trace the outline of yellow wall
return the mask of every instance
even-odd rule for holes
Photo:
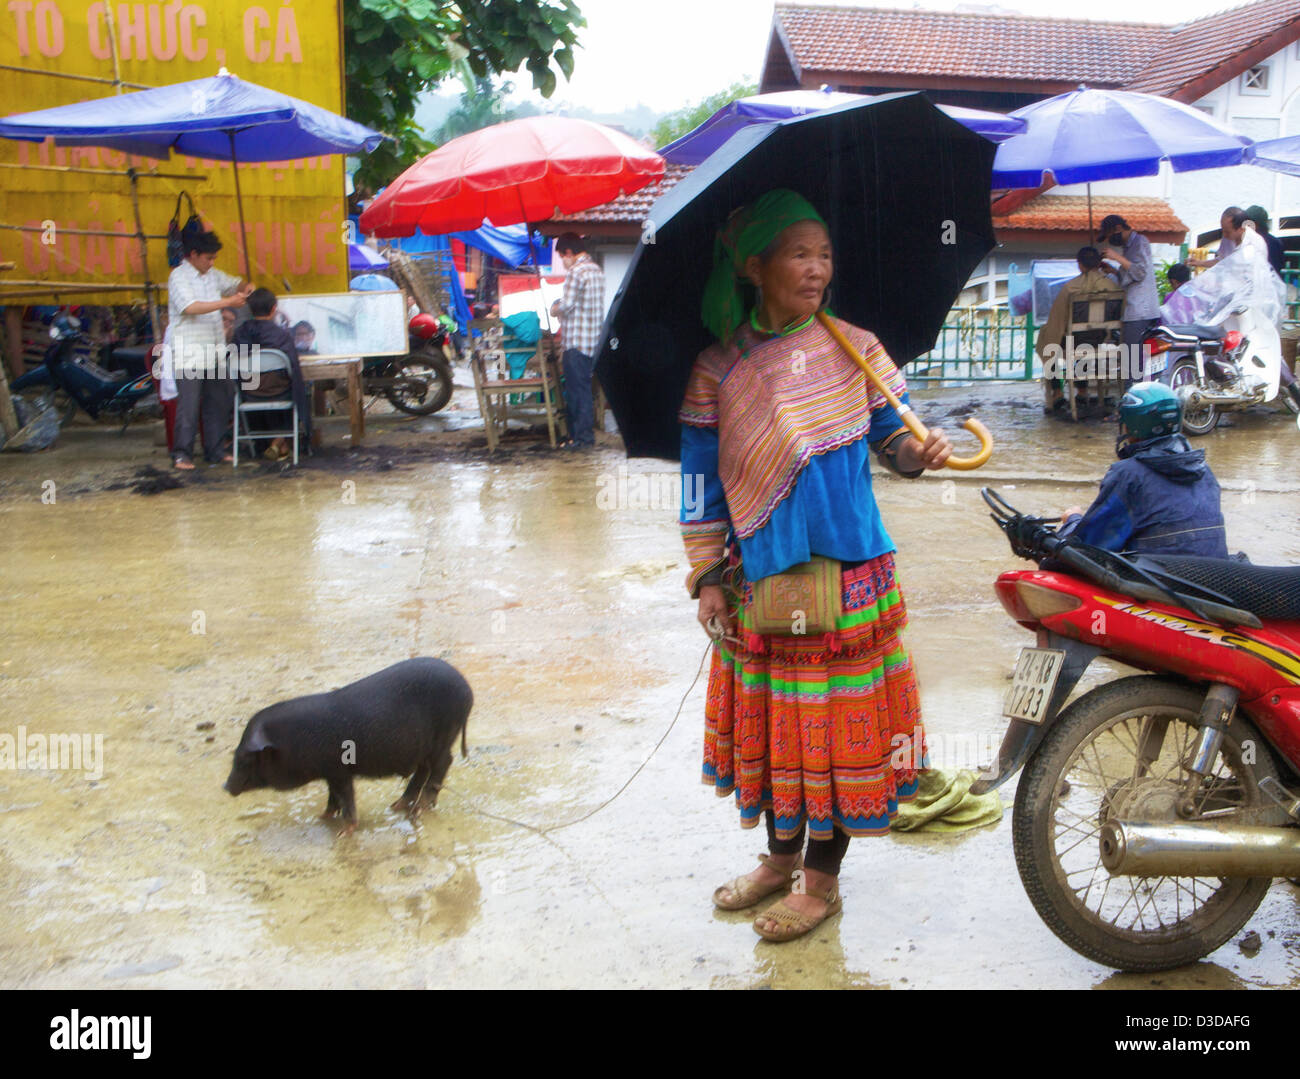
[[[239,77],[343,113],[340,0],[204,0],[198,3],[154,2],[112,3],[121,80],[152,87],[212,76],[223,66]],[[13,260],[18,267],[0,278],[92,282],[138,282],[144,279],[137,239],[73,236],[62,230],[74,228],[136,231],[127,178],[5,169],[0,169],[0,223],[39,226],[42,233],[0,231],[0,261]],[[330,292],[346,288],[347,270],[343,155],[239,167],[254,280],[280,292],[285,279],[296,292]],[[189,190],[201,215],[225,243],[216,265],[243,276],[232,168],[228,162],[207,162],[175,155],[168,161],[135,158],[99,148],[71,149],[0,139],[0,161],[121,169],[128,166],[189,175],[191,180],[141,179],[141,216],[146,233],[165,234],[180,190]],[[86,0],[5,0],[0,6],[0,65],[112,79],[113,65],[105,3]],[[0,111],[11,114],[110,96],[114,86],[0,69]],[[165,283],[168,271],[163,240],[150,240],[149,271],[153,281]],[[128,294],[101,293],[93,302],[125,302]],[[66,301],[92,302],[68,293]]]

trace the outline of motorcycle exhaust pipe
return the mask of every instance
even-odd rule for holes
[[[1250,393],[1217,392],[1202,390],[1197,388],[1189,391],[1186,398],[1187,405],[1194,407],[1204,404],[1223,405],[1246,404],[1256,403],[1256,396],[1262,401],[1262,390],[1258,395]]]
[[[1226,822],[1169,822],[1153,823],[1115,820],[1105,823],[1100,834],[1101,862],[1112,875],[1152,877],[1300,877],[1300,828],[1236,825]]]

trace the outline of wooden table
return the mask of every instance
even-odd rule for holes
[[[360,446],[365,433],[364,412],[362,405],[362,374],[363,360],[359,358],[321,358],[308,356],[300,358],[300,368],[305,382],[346,379],[351,431],[351,443],[353,447]],[[311,396],[310,390],[307,396],[310,402]]]

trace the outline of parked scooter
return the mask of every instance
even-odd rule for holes
[[[1165,382],[1179,397],[1183,411],[1182,430],[1189,435],[1203,435],[1214,429],[1224,411],[1239,411],[1274,400],[1282,389],[1283,401],[1300,422],[1300,389],[1283,369],[1281,342],[1276,326],[1286,289],[1265,264],[1254,265],[1245,251],[1238,251],[1179,291],[1179,313],[1195,315],[1195,322],[1164,321],[1146,337],[1142,345],[1147,356],[1145,378]]]
[[[1188,325],[1159,325],[1142,343],[1152,356],[1147,366],[1147,377],[1163,382],[1179,396],[1183,409],[1182,431],[1190,435],[1203,435],[1214,429],[1224,411],[1244,409],[1273,400],[1281,387],[1282,360],[1279,335],[1272,327],[1259,328],[1249,310],[1236,313],[1237,319],[1253,330],[1226,330],[1221,321],[1210,320]],[[1300,417],[1300,389],[1289,379],[1281,397],[1292,413]]]
[[[1014,803],[1012,833],[1019,875],[1037,912],[1060,939],[1094,961],[1125,970],[1156,971],[1189,963],[1219,948],[1245,924],[1276,877],[1300,877],[1300,622],[1300,567],[1260,567],[1234,561],[1191,557],[1125,557],[1055,535],[1055,521],[1024,516],[987,487],[981,492],[1016,554],[1043,568],[1002,573],[996,584],[997,597],[1013,619],[1037,635],[1036,647],[1023,649],[1005,703],[1010,723],[996,762],[971,791],[991,791],[1023,768]],[[1102,656],[1147,673],[1108,681],[1065,705],[1086,669]]]
[[[456,355],[447,330],[432,314],[420,313],[411,318],[408,328],[410,352],[404,356],[367,357],[363,365],[363,386],[366,393],[383,393],[396,409],[414,415],[430,415],[442,409],[450,401],[454,387],[451,361]]]
[[[74,316],[60,315],[50,327],[51,344],[45,352],[42,363],[12,382],[10,391],[52,397],[61,393],[66,399],[60,422],[65,425],[79,407],[94,419],[105,417],[121,418],[123,432],[132,418],[159,406],[150,373],[131,377],[124,372],[111,372],[77,349],[78,344],[85,342],[80,320]]]

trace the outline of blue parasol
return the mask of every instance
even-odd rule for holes
[[[829,91],[824,88],[816,91],[800,90],[756,95],[735,100],[713,114],[710,118],[690,132],[662,148],[659,153],[669,162],[682,165],[698,165],[730,139],[735,133],[753,124],[768,123],[803,115],[846,103],[876,100],[873,96]],[[992,141],[999,142],[1025,131],[1026,122],[998,113],[941,104],[939,109],[964,126]]]
[[[222,68],[217,76],[11,116],[0,119],[0,137],[39,142],[52,137],[57,145],[106,147],[137,155],[165,159],[172,151],[200,158],[238,162],[284,161],[329,154],[370,152],[385,138],[382,134],[302,100],[239,79]],[[244,226],[242,199],[237,166],[234,173],[246,278],[252,277]]]
[[[1028,105],[1009,114],[1028,123],[1028,131],[999,145],[992,178],[994,189],[1037,188],[1052,178],[1063,185],[1114,179],[1157,175],[1162,161],[1168,160],[1176,172],[1230,166],[1242,163],[1252,140],[1236,134],[1195,108],[1167,98],[1134,92],[1082,88]]]

